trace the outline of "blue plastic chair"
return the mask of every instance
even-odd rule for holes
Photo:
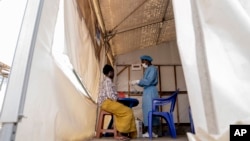
[[[191,111],[191,107],[189,105],[189,115],[190,123],[191,133],[195,134],[195,130],[193,120]]]
[[[163,117],[166,121],[168,125],[170,133],[172,138],[176,138],[176,132],[174,120],[173,113],[175,106],[177,95],[179,93],[179,89],[177,89],[172,95],[167,98],[161,98],[153,99],[152,108],[152,112],[151,110],[148,114],[148,124],[149,134],[149,138],[152,139],[152,120],[153,116],[158,116]],[[165,105],[168,105],[166,104],[171,104],[170,106],[170,110],[167,112],[161,112],[157,111],[157,107]]]

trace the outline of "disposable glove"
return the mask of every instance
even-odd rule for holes
[[[132,80],[131,82],[130,80],[130,85],[135,85],[139,84],[140,80]]]

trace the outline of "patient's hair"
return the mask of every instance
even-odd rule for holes
[[[107,75],[110,71],[114,71],[113,67],[110,65],[106,64],[103,68],[103,74]]]

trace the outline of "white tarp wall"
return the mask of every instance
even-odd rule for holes
[[[28,3],[23,25],[12,68],[3,109],[1,120],[4,124],[3,131],[0,137],[4,140],[10,139],[9,134],[12,134],[11,129],[11,123],[18,122],[15,137],[15,141],[69,141],[84,140],[93,137],[95,131],[96,115],[96,104],[92,102],[87,98],[81,92],[72,82],[62,69],[55,59],[53,58],[52,51],[53,38],[59,5],[59,0],[34,0]],[[96,99],[99,81],[97,81],[100,75],[99,64],[96,59],[93,51],[92,42],[88,35],[84,22],[80,23],[78,17],[75,1],[69,0],[65,0],[65,9],[66,13],[65,20],[67,40],[67,47],[73,66],[80,75],[83,80],[93,80],[87,84],[87,88],[91,95]],[[31,33],[29,29],[34,26],[34,31]],[[87,58],[92,61],[90,62],[83,61]],[[80,51],[73,48],[81,48]],[[85,35],[79,35],[80,32]],[[31,36],[32,40],[29,40]],[[31,50],[26,49],[31,48]],[[25,62],[30,62],[30,64]]]
[[[249,109],[250,105],[250,97],[249,93],[250,79],[249,71],[250,73],[250,41],[248,37],[250,36],[250,1],[246,0],[233,1],[223,0],[190,0],[186,1],[178,0],[173,1],[176,25],[178,45],[188,91],[190,103],[192,110],[195,127],[197,132],[196,137],[202,140],[212,140],[212,138],[200,136],[206,134],[221,136],[220,141],[225,141],[229,140],[229,125],[239,122],[246,122],[249,117],[250,113]]]
[[[79,18],[79,14],[77,9],[77,5],[76,1],[69,0],[65,0],[65,6],[64,4],[65,10],[65,29],[66,29],[65,33],[66,37],[65,40],[67,51],[73,66],[78,74],[79,74],[81,78],[85,78],[81,80],[91,93],[92,96],[94,100],[96,100],[98,95],[99,85],[100,76],[101,74],[103,65],[105,61],[105,52],[100,53],[103,54],[100,58],[101,62],[98,61],[95,56],[94,44],[92,43],[95,41],[92,41],[86,25],[85,23],[85,19],[81,19]]]

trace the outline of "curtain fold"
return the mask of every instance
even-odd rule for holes
[[[177,0],[173,1],[176,24],[178,46],[182,63],[187,86],[189,94],[189,99],[193,114],[195,128],[201,130],[197,130],[197,136],[206,133],[212,135],[228,135],[229,125],[239,122],[243,122],[248,118],[250,113],[247,109],[250,105],[249,103],[250,97],[247,93],[250,85],[250,77],[248,73],[250,70],[250,40],[247,38],[250,34],[250,4],[247,0],[235,1],[231,1],[223,0],[219,1],[215,0],[194,0],[184,1]]]

